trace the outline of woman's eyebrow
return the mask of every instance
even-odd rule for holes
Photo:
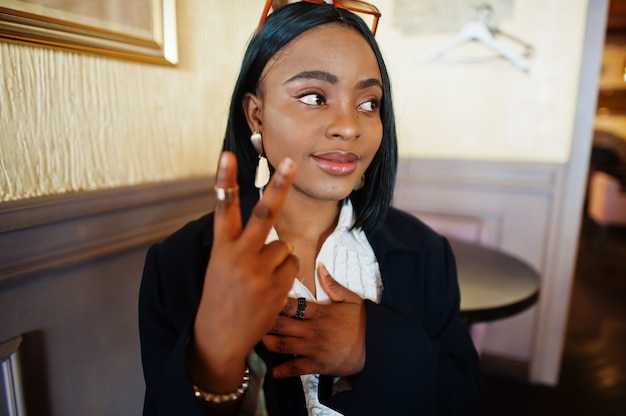
[[[287,80],[284,84],[300,79],[315,79],[327,82],[331,84],[337,84],[339,81],[338,77],[335,75],[325,71],[317,71],[304,71],[295,75]],[[362,80],[357,83],[357,89],[364,89],[373,86],[378,86],[382,91],[383,87],[381,81],[375,78],[371,78]]]
[[[368,79],[362,80],[357,83],[357,88],[361,89],[365,89],[372,86],[376,86],[383,90],[383,86],[380,80],[379,80],[375,78],[370,78]]]
[[[295,75],[287,80],[284,84],[300,79],[315,79],[327,82],[333,84],[337,84],[338,80],[337,76],[325,71],[321,71],[315,70],[317,71],[304,71]]]

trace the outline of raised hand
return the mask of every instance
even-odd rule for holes
[[[295,355],[294,359],[288,361],[274,368],[274,376],[278,378],[307,374],[324,374],[338,376],[349,376],[359,373],[363,368],[365,361],[365,307],[360,296],[337,283],[330,275],[324,266],[320,265],[317,271],[322,286],[331,299],[332,304],[319,304],[308,301],[302,319],[295,318],[299,300],[290,298],[275,322],[270,333],[262,339],[270,351]]]
[[[274,223],[295,175],[296,166],[289,158],[281,162],[267,187],[261,200],[257,203],[245,228],[242,227],[237,181],[237,160],[231,152],[224,152],[221,157],[216,182],[217,200],[214,224],[214,239],[209,263],[207,267],[201,301],[194,324],[188,369],[193,381],[214,393],[232,392],[240,383],[245,366],[245,357],[270,329],[276,317],[285,305],[287,294],[298,271],[298,261],[290,244],[279,240],[266,245],[264,240]]]

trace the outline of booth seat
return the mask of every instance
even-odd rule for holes
[[[601,171],[596,171],[591,176],[589,186],[588,214],[592,220],[602,227],[613,226],[626,226],[626,190],[622,189],[622,186],[617,178]]]
[[[626,226],[626,190],[615,176],[609,174],[601,171],[596,171],[591,174],[589,181],[588,188],[587,212],[589,217],[600,227],[600,231],[598,247],[600,251],[603,251],[609,227],[614,226]]]

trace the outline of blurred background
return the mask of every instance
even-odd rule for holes
[[[0,1],[0,357],[3,363],[5,399],[18,396],[29,415],[139,414],[144,396],[136,320],[137,292],[147,247],[213,207],[212,186],[225,126],[230,95],[247,41],[256,27],[264,2],[260,0],[137,0],[97,2],[100,7],[84,10],[87,1]],[[481,353],[486,386],[483,414],[624,415],[625,404],[624,321],[625,250],[623,217],[625,116],[626,6],[624,0],[436,0],[382,0],[374,2],[383,14],[376,34],[391,75],[399,135],[400,163],[394,204],[424,219],[441,232],[510,255],[524,262],[540,275],[539,298],[530,308],[508,318],[481,324]],[[492,41],[466,41],[447,48],[471,24],[483,25]],[[80,48],[65,46],[69,38],[86,42]],[[129,9],[140,19],[117,19]],[[20,38],[8,35],[17,25],[24,29]],[[42,41],[51,35],[63,38],[49,45]]]

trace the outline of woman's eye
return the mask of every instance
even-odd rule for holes
[[[375,111],[379,106],[379,102],[377,99],[374,99],[364,102],[359,105],[359,108],[364,111],[371,112]]]
[[[323,105],[325,102],[325,97],[318,93],[308,93],[298,96],[298,100],[307,105],[316,106]]]

